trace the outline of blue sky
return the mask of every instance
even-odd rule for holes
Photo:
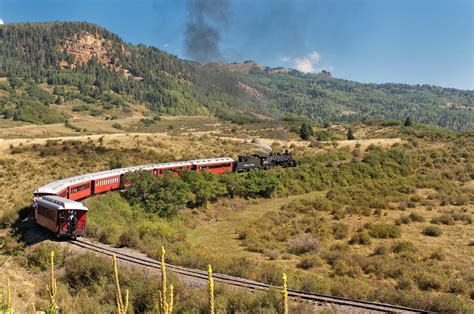
[[[254,60],[263,65],[291,67],[310,72],[317,72],[323,69],[329,70],[336,77],[365,82],[396,82],[414,84],[428,84],[465,89],[474,89],[474,0],[292,0],[229,0],[227,20],[217,24],[220,37],[218,44],[220,55],[219,59],[226,62]],[[192,58],[185,46],[187,23],[193,14],[187,1],[135,0],[0,0],[0,17],[7,23],[45,21],[86,21],[99,24],[119,35],[127,42],[153,45],[185,59]]]

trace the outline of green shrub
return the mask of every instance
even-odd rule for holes
[[[17,121],[22,121],[29,122],[37,124],[44,124],[61,123],[66,120],[64,116],[55,108],[34,101],[26,100],[28,101],[21,101],[18,105],[13,114],[13,119]]]
[[[355,278],[361,276],[362,274],[362,270],[360,266],[354,260],[350,259],[337,259],[332,265],[334,272],[337,276],[347,276]]]
[[[442,234],[442,230],[439,227],[435,226],[429,226],[425,228],[422,233],[425,235],[433,237],[437,237],[441,235]]]
[[[393,252],[396,253],[409,252],[413,252],[415,249],[414,244],[408,241],[397,242],[393,247]]]
[[[390,253],[390,249],[384,246],[379,246],[375,248],[373,252],[373,255],[385,255],[389,253]]]
[[[408,224],[412,222],[412,218],[411,220],[410,216],[401,216],[401,217],[395,220],[395,224],[399,226],[403,224]]]
[[[5,236],[5,234],[0,237],[0,252],[1,254],[14,256],[15,255],[22,255],[24,252],[24,243],[18,238],[17,237],[7,233]]]
[[[431,220],[431,223],[436,224],[453,225],[455,224],[454,218],[449,215],[441,215],[443,216],[436,217]]]
[[[409,219],[410,217],[411,221],[416,222],[424,222],[425,220],[425,218],[421,215],[417,213],[412,213],[409,215]]]
[[[64,262],[65,256],[69,253],[60,249],[57,245],[41,243],[33,248],[31,251],[27,252],[26,257],[27,262],[30,267],[38,267],[42,271],[49,269],[50,265],[50,252],[53,251],[55,252],[55,266],[61,266]]]
[[[333,283],[330,290],[330,294],[343,297],[357,299],[367,299],[369,293],[372,289],[367,283],[357,278],[352,278],[344,276],[345,277],[336,277],[333,281]]]
[[[112,263],[108,260],[98,257],[92,253],[87,253],[75,256],[65,262],[65,270],[64,277],[69,286],[76,288],[74,289],[86,288],[104,280],[111,280],[113,275]]]
[[[319,267],[323,265],[322,259],[317,256],[309,256],[307,257],[303,257],[297,265],[298,268],[305,269],[310,269],[315,267]]]
[[[301,126],[299,133],[301,139],[306,140],[308,140],[314,134],[312,126],[306,123],[303,123]]]
[[[328,141],[332,140],[333,136],[332,135],[329,131],[323,130],[322,130],[317,133],[316,137],[318,141]]]
[[[435,275],[433,274],[425,273],[421,273],[416,279],[417,284],[420,290],[438,290],[441,288],[442,284],[442,280]]]
[[[400,237],[401,234],[401,230],[398,226],[389,224],[374,224],[369,227],[369,235],[374,238],[386,239],[389,238],[396,238]]]
[[[226,185],[228,190],[232,196],[240,196],[246,198],[251,198],[262,197],[269,198],[276,191],[280,184],[279,182],[272,173],[258,170],[253,170],[243,175],[236,176],[234,175],[221,176],[222,180]]]
[[[319,249],[319,242],[315,237],[310,234],[299,234],[292,238],[288,241],[288,249],[289,253],[295,254],[298,255],[304,254],[309,252],[316,253]]]
[[[132,229],[128,229],[120,235],[118,245],[122,247],[127,247],[134,248],[138,247],[138,245],[140,241],[138,233],[134,230]]]
[[[450,293],[459,294],[463,294],[466,292],[467,288],[466,284],[463,281],[459,280],[451,280],[448,284],[448,292]]]
[[[280,252],[276,249],[264,249],[266,250],[262,250],[265,256],[266,256],[270,259],[268,260],[277,260],[280,256]],[[250,248],[249,249],[250,251]]]
[[[457,211],[453,211],[451,214],[451,216],[454,220],[458,221],[462,221],[466,223],[467,224],[472,224],[472,215],[470,215],[470,214]]]
[[[371,242],[371,238],[367,230],[365,230],[363,231],[355,233],[349,242],[350,244],[354,244],[369,245]]]
[[[4,209],[3,212],[0,217],[0,228],[5,228],[13,225],[18,218],[18,212],[16,209],[12,208],[8,209]]]
[[[181,179],[186,182],[194,196],[193,204],[190,204],[194,207],[206,206],[210,202],[216,201],[219,198],[227,194],[227,191],[224,185],[220,183],[219,176],[212,173],[200,173],[193,171],[188,171],[183,173]]]
[[[412,287],[413,283],[409,278],[401,278],[398,282],[396,286],[396,289],[399,290],[405,290],[410,291]]]
[[[347,237],[349,233],[349,226],[346,224],[341,223],[337,223],[332,226],[332,232],[335,238],[338,239],[343,239]]]
[[[121,130],[122,129],[122,125],[118,123],[114,123],[113,125],[112,123],[112,127],[116,129]]]
[[[133,183],[122,195],[133,204],[139,204],[149,212],[156,213],[162,217],[169,217],[176,214],[177,210],[185,208],[187,204],[193,200],[193,196],[188,185],[180,178],[168,175],[163,177],[157,176],[152,176],[148,173],[132,173],[126,175],[126,180]]]
[[[468,214],[462,214],[460,218],[460,220],[466,223],[467,224],[471,224],[473,223],[473,219],[472,215]]]
[[[110,170],[111,169],[115,169],[123,167],[124,159],[122,154],[118,152],[115,152],[109,160],[108,164]]]
[[[472,307],[467,303],[466,303],[460,298],[452,294],[442,293],[436,296],[432,301],[432,302],[428,308],[429,310],[436,311],[440,313],[472,313]]]
[[[337,208],[338,209],[334,209],[331,214],[332,214],[334,219],[336,220],[340,220],[346,217],[346,213],[345,209]]]

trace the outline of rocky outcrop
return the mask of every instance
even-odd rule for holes
[[[262,95],[258,90],[254,88],[249,86],[246,84],[239,81],[238,80],[237,85],[238,87],[243,90],[247,93],[253,95],[257,97],[261,97]]]
[[[115,44],[111,41],[86,32],[82,34],[73,36],[73,38],[64,40],[60,47],[61,51],[66,53],[71,56],[73,61],[69,62],[65,60],[61,60],[58,65],[62,68],[75,68],[80,64],[84,64],[92,60],[94,60],[115,71],[123,73],[126,77],[131,76],[130,70],[123,67],[118,63],[117,51],[124,56],[130,56],[130,53],[124,45]],[[134,77],[134,79],[142,79],[139,77]]]

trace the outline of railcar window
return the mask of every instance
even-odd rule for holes
[[[186,167],[174,167],[172,168],[160,169],[160,174],[162,174],[168,172],[177,172],[181,170],[186,169]]]
[[[228,163],[224,163],[226,164],[220,164],[208,165],[204,165],[200,166],[200,169],[208,169],[223,168],[230,167],[230,164]]]
[[[38,206],[38,214],[44,217],[54,221],[56,220],[56,210],[47,208],[40,206]]]
[[[87,183],[85,184],[71,188],[71,193],[76,193],[90,188],[90,183]]]
[[[110,184],[117,183],[119,180],[119,178],[111,178],[107,179],[104,179],[96,181],[96,186],[98,186],[98,187]]]

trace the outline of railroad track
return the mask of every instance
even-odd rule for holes
[[[429,312],[412,308],[382,303],[356,300],[345,298],[305,292],[288,289],[288,294],[290,298],[312,302],[318,304],[334,304],[369,311],[389,313],[429,313]],[[70,243],[84,249],[108,256],[116,255],[117,259],[137,265],[157,269],[161,269],[161,262],[148,258],[136,257],[106,246],[94,244],[90,242],[78,239],[70,240]],[[231,276],[223,274],[213,273],[213,280],[236,287],[240,287],[252,291],[265,291],[271,289],[280,290],[280,287],[238,277]],[[166,263],[167,270],[179,275],[208,281],[208,271],[187,268]]]

